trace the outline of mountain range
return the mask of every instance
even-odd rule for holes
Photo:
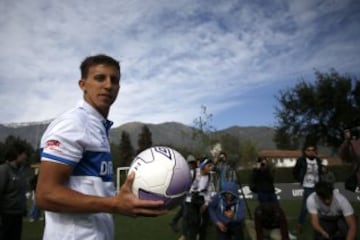
[[[175,122],[167,122],[159,124],[150,124],[138,122],[130,122],[113,128],[110,131],[110,136],[111,142],[117,144],[120,140],[122,131],[126,131],[129,135],[133,146],[136,148],[138,136],[141,131],[144,124],[146,124],[152,134],[152,139],[153,145],[168,144],[172,146],[185,147],[193,143],[193,135],[194,127]],[[276,146],[273,140],[274,133],[274,129],[270,127],[247,127],[233,126],[222,130],[217,130],[215,133],[231,135],[241,140],[250,140],[256,145],[258,149],[275,149]],[[0,142],[3,142],[7,136],[12,135],[28,141],[34,148],[38,147],[42,135],[50,121],[43,122],[38,122],[19,124],[4,125],[0,124]]]

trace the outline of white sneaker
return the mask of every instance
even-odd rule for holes
[[[288,235],[289,235],[289,239],[292,240],[296,240],[297,238],[297,237],[293,235],[289,232]]]

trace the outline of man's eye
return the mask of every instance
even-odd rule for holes
[[[104,81],[106,79],[105,75],[99,74],[101,75],[95,75],[94,78],[96,81]]]
[[[111,83],[114,84],[119,84],[120,79],[118,78],[120,77],[115,76],[111,76]]]

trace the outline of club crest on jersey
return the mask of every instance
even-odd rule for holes
[[[48,149],[59,152],[61,152],[60,147],[61,144],[60,143],[58,140],[48,140],[45,144],[45,148]]]

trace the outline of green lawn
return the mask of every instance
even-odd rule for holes
[[[167,215],[155,218],[140,218],[133,219],[128,217],[120,216],[115,216],[116,226],[116,239],[137,240],[165,240],[178,239],[180,235],[172,232],[168,224],[175,213],[176,209]],[[24,220],[23,240],[37,240],[41,239],[44,222],[38,222],[30,223],[26,220]],[[296,217],[299,211],[300,205],[300,201],[294,201],[288,200],[286,201],[281,201],[281,205],[285,211],[288,219],[290,231],[294,230],[296,222]],[[309,222],[305,225],[304,232],[297,238],[300,240],[307,240],[312,239],[312,231]],[[210,225],[209,229],[208,240],[215,240],[214,231],[214,225]],[[256,205],[256,201],[248,200],[248,203],[252,213]],[[354,209],[358,216],[360,212],[360,203],[353,203]],[[251,219],[248,215],[246,219]]]

